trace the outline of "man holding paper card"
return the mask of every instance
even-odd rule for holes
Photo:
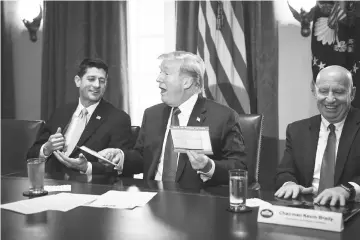
[[[239,116],[234,110],[213,101],[207,99],[202,96],[203,88],[204,62],[200,57],[191,53],[179,51],[161,55],[160,73],[157,79],[161,93],[162,104],[155,105],[145,110],[141,129],[134,150],[118,149],[104,149],[99,154],[117,164],[117,169],[121,172],[129,174],[144,173],[144,179],[153,180],[178,182],[184,185],[195,187],[205,184],[212,185],[229,184],[228,169],[246,169],[245,145],[238,120]],[[188,131],[194,130],[193,134],[199,136],[194,141],[200,140],[205,142],[209,139],[212,154],[207,155],[195,149],[182,149],[183,153],[175,152],[170,127],[189,126]],[[202,127],[208,127],[207,131]],[[201,130],[201,134],[197,133]]]
[[[105,148],[116,147],[130,148],[131,128],[130,117],[124,112],[116,108],[111,104],[103,99],[107,84],[108,78],[108,66],[101,59],[84,59],[81,63],[77,74],[74,79],[76,85],[79,89],[79,101],[77,102],[66,104],[55,110],[51,118],[46,123],[37,140],[28,152],[27,158],[36,157],[40,157],[47,158],[46,169],[49,173],[59,172],[63,173],[71,169],[88,175],[97,174],[102,174],[110,172],[117,173],[112,168],[108,168],[98,162],[97,158],[83,151],[82,154],[78,147],[85,146],[97,152]]]
[[[347,200],[352,200],[360,194],[360,110],[355,108],[351,107],[351,103],[354,98],[356,89],[353,85],[351,73],[346,69],[340,66],[328,66],[320,71],[313,86],[313,91],[317,101],[317,106],[319,110],[320,114],[310,118],[302,120],[289,124],[286,134],[286,147],[283,158],[278,168],[276,178],[276,187],[279,188],[275,194],[278,197],[291,197],[295,198],[300,194],[318,194],[313,202],[321,205],[330,204],[332,207],[338,203],[343,206]]]

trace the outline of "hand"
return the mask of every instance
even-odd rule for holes
[[[104,149],[98,152],[98,154],[110,161],[117,165],[118,165],[120,161],[122,166],[124,159],[124,158],[122,153],[120,149],[114,148],[106,148],[108,149]],[[111,164],[107,162],[100,159],[98,159],[101,163],[108,166],[111,165]]]
[[[314,200],[314,204],[325,205],[330,201],[330,206],[334,206],[339,202],[340,202],[340,206],[345,206],[346,200],[350,197],[350,193],[347,192],[344,188],[340,187],[334,187],[332,188],[326,189],[319,194]]]
[[[187,153],[189,160],[193,169],[201,171],[205,173],[210,171],[212,166],[210,160],[210,158],[203,154],[199,154],[194,151],[189,150],[185,153]]]
[[[44,146],[43,150],[45,155],[47,156],[51,155],[54,151],[61,150],[64,148],[65,143],[65,139],[61,132],[61,128],[59,126],[55,134],[51,135],[48,140],[44,145]]]
[[[295,198],[300,194],[298,193],[305,194],[309,194],[313,192],[313,187],[310,187],[306,188],[293,182],[289,182],[284,185],[276,191],[275,196],[281,198],[288,198],[291,196],[293,197],[291,198]]]
[[[88,167],[87,164],[88,162],[85,156],[81,153],[80,153],[78,158],[70,158],[66,156],[65,155],[63,152],[57,151],[55,151],[53,152],[56,158],[63,164],[69,168],[70,168],[82,171],[82,172],[86,172]]]

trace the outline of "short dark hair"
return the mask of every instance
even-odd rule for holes
[[[99,69],[103,69],[105,72],[107,76],[108,74],[108,67],[106,63],[102,60],[97,58],[94,59],[90,58],[86,58],[80,63],[79,68],[77,75],[81,78],[86,72],[88,68],[90,68],[94,67]]]

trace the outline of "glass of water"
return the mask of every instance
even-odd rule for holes
[[[44,186],[45,168],[45,159],[43,158],[31,158],[27,160],[27,167],[29,183],[29,190],[23,193],[26,196],[39,196],[47,194],[47,191],[44,190]]]
[[[244,211],[246,208],[247,188],[248,180],[247,170],[235,169],[233,170],[229,170],[229,189],[230,211],[237,212]]]

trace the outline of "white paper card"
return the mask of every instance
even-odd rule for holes
[[[143,206],[149,202],[157,193],[155,192],[129,192],[111,190],[100,196],[97,200],[87,205],[88,206],[93,207],[108,208],[127,209],[131,209],[139,206]]]
[[[258,198],[248,198],[250,199],[246,199],[246,206],[251,207],[270,206],[272,205],[272,204],[263,200],[262,200]]]
[[[174,146],[174,151],[177,152],[183,153],[188,150],[192,150],[198,153],[209,154],[207,155],[213,154],[210,137],[209,131],[209,127],[198,127],[178,126],[174,126],[170,128]]]
[[[341,232],[343,229],[343,214],[336,212],[321,211],[309,209],[287,207],[271,205],[272,206],[260,206],[258,214],[258,222],[267,223],[300,227],[318,229],[330,231]]]
[[[44,187],[44,191],[45,190],[49,192],[71,192],[71,185],[45,185]]]
[[[65,212],[77,207],[88,203],[95,200],[99,195],[76,194],[68,193],[58,193],[60,194],[49,195],[41,197],[24,200],[19,201],[10,203],[4,204],[0,206],[1,208],[5,209],[24,214],[32,214],[50,210],[62,211]]]
[[[87,153],[96,157],[97,158],[109,163],[115,166],[116,166],[116,164],[103,157],[95,151],[85,146],[80,146],[82,147],[78,147],[78,148]]]

